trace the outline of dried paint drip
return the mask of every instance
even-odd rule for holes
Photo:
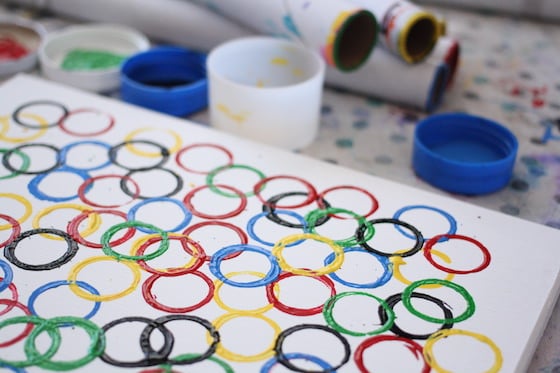
[[[0,37],[0,60],[15,60],[23,57],[29,53],[25,46],[24,46],[16,40],[10,37]]]
[[[124,61],[125,56],[120,55],[105,51],[97,50],[73,49],[65,57],[61,65],[62,69],[67,70],[96,70],[112,68],[120,65]]]

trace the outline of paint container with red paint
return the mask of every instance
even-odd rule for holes
[[[0,78],[6,78],[17,73],[29,71],[33,69],[37,63],[37,51],[42,41],[45,34],[45,29],[39,23],[31,21],[21,17],[0,17]]]

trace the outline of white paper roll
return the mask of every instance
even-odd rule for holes
[[[327,67],[326,78],[326,84],[332,86],[355,92],[360,93],[430,112],[436,109],[440,104],[443,97],[448,80],[449,69],[446,63],[435,58],[428,59],[421,63],[411,65],[403,61],[389,52],[382,48],[376,48],[368,62],[354,72],[343,72]]]
[[[381,30],[380,37],[380,43],[392,53],[398,56],[408,63],[416,63],[422,61],[426,56],[430,54],[437,41],[440,34],[440,23],[436,16],[431,12],[411,2],[403,0],[354,0],[359,4],[373,13],[379,21]]]
[[[271,36],[281,36],[301,43],[320,54],[328,64],[342,70],[351,70],[357,68],[367,60],[377,41],[378,29],[378,21],[372,12],[358,5],[352,0],[268,0],[264,1],[246,0],[229,0],[225,1],[203,0],[190,0],[198,4],[204,5],[234,21],[247,26],[259,33]]]
[[[77,19],[97,22],[112,23],[119,23],[137,29],[154,40],[158,40],[201,51],[207,51],[227,40],[250,35],[255,33],[241,25],[228,21],[224,21],[223,17],[205,8],[184,0],[51,0],[47,1],[29,0],[9,0],[9,2],[24,6],[43,6],[56,14]]]
[[[436,64],[445,63],[448,68],[448,76],[447,89],[451,86],[455,80],[460,64],[461,51],[460,44],[457,39],[449,36],[441,36],[438,40],[438,42],[432,52],[427,58],[428,62]]]

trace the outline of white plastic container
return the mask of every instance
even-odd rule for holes
[[[215,128],[247,138],[288,149],[298,149],[309,145],[316,137],[319,126],[325,68],[325,63],[317,53],[289,40],[265,36],[240,38],[225,43],[210,51],[207,61],[207,71],[209,82],[209,104],[210,124]]]
[[[6,78],[17,73],[29,71],[36,67],[37,61],[38,50],[42,40],[46,32],[42,25],[36,22],[21,17],[4,15],[0,17],[0,38],[8,38],[16,42],[26,49],[27,53],[21,57],[16,59],[0,59],[0,78]]]
[[[39,58],[42,74],[48,79],[89,91],[96,92],[110,92],[118,89],[120,84],[120,65],[102,69],[80,70],[71,70],[63,69],[61,65],[69,52],[78,49],[107,52],[128,57],[141,51],[148,50],[150,43],[146,36],[134,29],[124,26],[109,24],[85,24],[81,25],[70,26],[47,35],[39,50]]]

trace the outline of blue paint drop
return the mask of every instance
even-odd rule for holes
[[[337,147],[342,148],[352,148],[353,146],[353,140],[348,138],[342,138],[344,139],[340,139],[336,140],[336,143]]]
[[[517,111],[518,107],[515,103],[509,102],[503,102],[501,105],[501,107],[504,111],[509,112]]]
[[[404,120],[404,121],[416,123],[419,119],[419,116],[415,113],[407,112],[405,113],[404,114],[402,119]]]
[[[356,107],[355,109],[354,107],[353,114],[356,116],[360,118],[368,118],[370,113],[369,112],[369,111],[362,107]]]
[[[298,36],[300,36],[299,30],[297,28],[290,15],[285,15],[283,18],[283,22],[285,27],[294,34]]]
[[[376,98],[371,97],[367,98],[366,102],[369,106],[378,107],[383,105],[383,102]]]
[[[403,143],[407,141],[407,140],[406,136],[399,134],[394,134],[390,136],[391,141],[395,143]]]
[[[536,177],[540,177],[546,175],[546,172],[545,168],[542,163],[535,159],[535,158],[527,156],[524,156],[520,158],[520,160],[527,168],[531,176]]]
[[[560,229],[560,221],[549,221],[545,222],[545,225],[553,228]],[[552,371],[553,372],[560,373],[560,366],[556,366]]]
[[[533,75],[529,72],[525,71],[521,72],[520,71],[519,77],[526,80],[530,80],[533,79]]]
[[[321,114],[324,115],[332,113],[332,107],[327,105],[323,105],[321,108]]]
[[[368,121],[364,120],[353,121],[353,128],[358,130],[362,130],[369,127],[369,125]]]
[[[496,61],[492,60],[487,60],[486,62],[486,66],[492,68],[497,68],[499,65]]]
[[[518,207],[511,205],[507,204],[509,205],[504,205],[500,207],[500,211],[509,215],[515,216],[519,216],[520,212],[520,210]]]
[[[488,83],[489,79],[487,77],[483,76],[476,76],[474,77],[473,78],[473,82],[477,84],[484,84]]]
[[[529,184],[525,180],[517,179],[513,179],[510,184],[511,189],[521,192],[527,192],[529,189]]]
[[[375,157],[375,162],[379,164],[386,165],[392,164],[393,163],[393,159],[390,156],[386,155],[382,155]]]
[[[471,100],[479,100],[479,96],[476,92],[470,91],[465,91],[463,94],[464,97]]]

